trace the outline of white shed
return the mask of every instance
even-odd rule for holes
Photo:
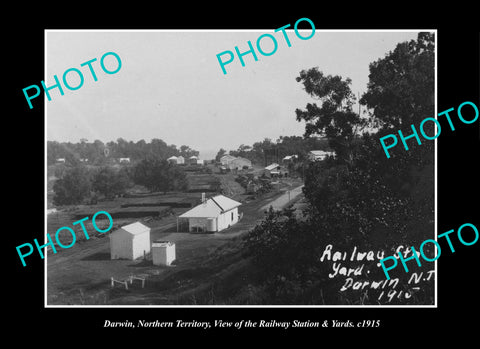
[[[223,156],[220,159],[221,164],[226,167],[229,167],[230,163],[237,158],[229,154],[227,154]]]
[[[133,260],[143,256],[145,254],[150,252],[150,228],[139,222],[136,222],[131,224],[121,227],[110,234],[110,241],[111,259],[118,259],[123,258]]]
[[[154,265],[164,265],[169,266],[176,258],[175,249],[175,245],[173,242],[165,241],[161,241],[157,240],[152,243],[152,260]]]
[[[184,164],[185,162],[185,161],[184,157],[180,156],[172,156],[168,158],[167,161],[174,164]]]
[[[323,161],[328,156],[335,156],[335,152],[332,152],[320,150],[313,150],[308,153],[308,157],[310,161]]]
[[[178,158],[176,156],[172,156],[168,158],[167,157],[167,161],[171,163],[177,164],[178,162]]]
[[[241,204],[241,203],[231,199],[222,195],[218,195],[205,200],[202,203],[190,210],[179,216],[179,218],[188,219],[189,227],[190,232],[200,231],[205,232],[218,232],[223,230],[238,222],[239,218],[238,208]]]

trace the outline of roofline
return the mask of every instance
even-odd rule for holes
[[[221,205],[217,203],[214,199],[214,197],[209,198],[221,209],[221,213],[225,212],[224,208],[220,206]]]

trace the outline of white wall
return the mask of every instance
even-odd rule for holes
[[[220,231],[227,228],[232,225],[238,222],[238,208],[235,208],[222,214],[218,217],[218,231]],[[232,212],[233,214],[233,219],[232,216]]]
[[[132,259],[134,259],[145,256],[144,255],[144,250],[146,254],[150,252],[150,232],[148,231],[147,233],[137,234],[139,235],[134,235],[133,242],[133,254]]]
[[[111,259],[116,259],[123,258],[133,260],[140,257],[143,257],[144,253],[150,253],[150,230],[145,233],[137,235],[133,235],[121,229],[110,234],[110,241]]]
[[[130,234],[122,230],[118,230],[109,235],[110,237],[111,259],[117,259],[121,258],[132,259],[132,246]]]
[[[170,265],[172,261],[176,260],[175,251],[175,245],[171,245],[173,246],[159,247],[153,247],[152,250],[152,260],[154,265]]]

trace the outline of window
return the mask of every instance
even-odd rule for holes
[[[232,222],[234,218],[234,214],[232,211],[231,213],[231,220]]]

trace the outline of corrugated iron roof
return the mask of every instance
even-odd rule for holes
[[[223,212],[228,211],[232,209],[241,205],[241,203],[231,199],[222,195],[217,195],[217,196],[210,198],[204,202],[195,207],[179,216],[181,218],[212,218],[217,217]]]
[[[280,166],[279,164],[275,163],[272,164],[264,168],[267,170],[270,171]]]

